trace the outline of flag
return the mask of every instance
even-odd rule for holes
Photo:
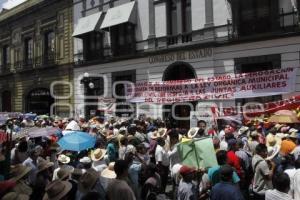
[[[207,168],[211,167],[218,166],[218,165],[212,139],[207,137],[206,138],[202,138],[190,140],[182,142],[181,143],[181,144],[177,146],[178,150],[181,160],[182,164],[199,169],[202,168]]]

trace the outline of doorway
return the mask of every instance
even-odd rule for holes
[[[193,79],[197,77],[194,68],[189,64],[185,62],[176,62],[166,67],[168,68],[164,71],[162,80],[165,81],[176,80],[180,80]],[[171,110],[173,105],[174,106],[176,105],[172,104],[167,104],[162,107],[164,111],[163,116],[165,121],[169,121],[170,124],[174,127],[189,129],[190,125],[190,120],[175,120]],[[175,114],[178,118],[179,117],[189,118],[191,110],[191,107],[187,105],[177,105],[175,108]],[[196,103],[197,102],[190,102],[194,105],[192,106],[195,107]]]
[[[6,90],[7,91],[3,91],[1,96],[2,104],[2,112],[10,112],[12,111],[11,106],[11,92]]]

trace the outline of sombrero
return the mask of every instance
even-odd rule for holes
[[[98,149],[95,150],[91,152],[91,159],[94,161],[98,161],[102,159],[106,153],[106,150],[98,148]]]
[[[112,163],[109,163],[108,167],[101,172],[101,176],[107,178],[112,179],[116,178],[116,173],[114,171],[114,166],[115,162],[110,162]]]
[[[194,138],[197,134],[199,130],[199,128],[197,127],[194,127],[190,128],[190,129],[187,134],[187,137],[190,138]]]

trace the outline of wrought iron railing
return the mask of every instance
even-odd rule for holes
[[[228,35],[229,39],[239,39],[251,37],[261,35],[270,35],[284,33],[300,32],[299,19],[299,12],[295,10],[288,11],[284,11],[284,9],[281,9],[279,14],[273,17],[272,19],[276,25],[272,27],[271,28],[267,26],[263,27],[263,21],[264,20],[260,19],[253,18],[253,20],[248,20],[246,24],[242,22],[238,22],[242,25],[238,26],[236,21],[228,20],[228,25],[227,23],[228,31]],[[252,31],[248,31],[246,34],[243,30],[243,26],[248,27],[252,27]],[[266,21],[266,24],[270,24],[269,22],[267,23]]]
[[[2,75],[5,74],[11,73],[11,64],[9,63],[5,64],[0,65],[0,72]]]

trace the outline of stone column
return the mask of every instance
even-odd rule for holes
[[[148,0],[148,6],[149,22],[149,27],[148,44],[148,48],[150,49],[155,48],[155,36],[156,38],[155,31],[155,13],[154,0]]]
[[[214,26],[214,18],[213,11],[214,13],[213,8],[213,0],[205,0],[205,15],[206,19],[205,17],[206,20],[205,27],[210,27]]]

